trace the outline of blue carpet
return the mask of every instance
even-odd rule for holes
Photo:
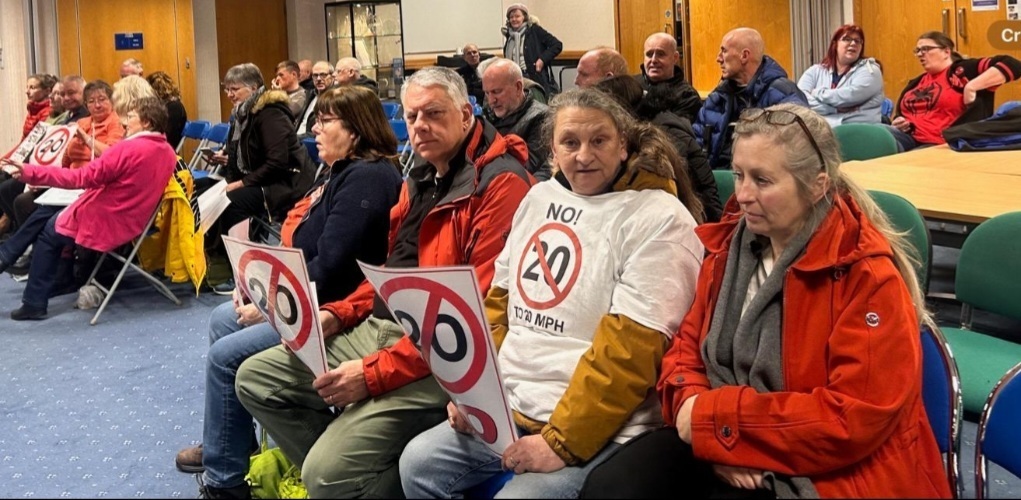
[[[9,320],[9,311],[19,306],[23,283],[15,283],[6,273],[0,277],[0,331],[6,347],[0,355],[0,487],[0,496],[54,498],[196,497],[197,489],[193,476],[177,472],[173,462],[178,449],[201,440],[204,361],[208,345],[207,326],[209,311],[228,298],[206,293],[198,297],[185,285],[171,287],[184,304],[179,308],[140,279],[125,280],[95,327],[88,324],[94,311],[74,310],[75,293],[51,300],[48,319],[40,322],[16,322]]]

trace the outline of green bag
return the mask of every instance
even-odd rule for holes
[[[279,448],[267,448],[268,439],[264,429],[262,435],[262,447],[260,453],[252,456],[250,460],[250,468],[245,480],[250,484],[252,498],[259,499],[304,499],[309,497],[301,479],[301,470],[291,463]]]

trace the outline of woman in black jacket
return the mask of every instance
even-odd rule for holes
[[[723,210],[714,176],[704,151],[698,144],[689,120],[667,110],[665,102],[669,99],[660,95],[661,90],[655,86],[645,94],[641,86],[633,77],[623,75],[607,78],[594,86],[609,94],[634,113],[637,119],[657,125],[663,130],[677,149],[680,156],[687,160],[687,168],[675,165],[675,176],[688,175],[694,190],[703,204],[703,221],[708,222],[716,222],[720,220]]]
[[[551,67],[554,60],[563,48],[562,42],[543,28],[536,22],[530,18],[527,6],[516,2],[507,8],[506,15],[507,23],[501,30],[505,38],[504,57],[518,63],[526,77],[540,84],[548,96],[552,96],[560,91],[553,77]]]
[[[272,224],[283,219],[294,204],[312,185],[316,168],[303,146],[298,141],[286,91],[265,89],[261,71],[253,63],[243,63],[228,69],[224,79],[224,90],[235,107],[224,155],[220,153],[213,156],[212,162],[226,165],[222,173],[227,182],[226,195],[231,201],[218,220],[219,234],[226,234],[231,227],[248,218],[256,218]],[[227,294],[233,291],[233,279],[220,286],[213,287],[216,293]]]

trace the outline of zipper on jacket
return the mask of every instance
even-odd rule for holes
[[[473,232],[471,237],[465,250],[465,255],[464,259],[466,264],[470,259],[472,254],[475,246],[481,234],[482,230],[480,229],[475,229]]]

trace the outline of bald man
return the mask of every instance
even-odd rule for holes
[[[551,175],[548,163],[549,151],[543,138],[541,129],[549,110],[547,106],[531,97],[525,90],[522,70],[517,63],[503,58],[493,58],[480,65],[481,77],[487,105],[484,115],[487,122],[491,123],[502,135],[516,135],[526,142],[528,149],[528,163],[525,168],[539,181],[549,179]]]
[[[312,91],[315,87],[314,83],[312,79],[313,63],[310,59],[303,59],[298,61],[299,71],[299,85],[307,92]]]
[[[335,83],[337,86],[352,85],[358,85],[366,87],[378,93],[378,86],[376,82],[361,73],[362,66],[358,59],[351,57],[346,57],[339,60],[335,69]]]
[[[134,58],[128,58],[122,62],[119,72],[121,78],[132,75],[143,76],[143,67],[141,62]]]
[[[665,109],[690,120],[694,120],[702,104],[699,94],[684,78],[683,71],[679,65],[680,57],[676,41],[672,35],[662,32],[649,35],[644,44],[644,61],[641,67],[641,74],[634,76],[646,92],[657,94],[657,99],[665,105]]]
[[[787,72],[773,59],[765,54],[765,44],[759,32],[750,28],[738,28],[727,33],[723,38],[716,61],[720,65],[722,77],[719,85],[708,97],[693,125],[697,138],[708,154],[710,165],[715,169],[731,168],[732,129],[728,126],[737,120],[746,108],[764,108],[776,104],[788,102],[808,107],[807,99],[794,82],[787,78]]]
[[[303,139],[307,137],[313,137],[312,130],[316,118],[315,111],[315,106],[319,95],[334,86],[334,73],[333,66],[327,61],[317,61],[313,66],[310,80],[313,80],[314,85],[311,91],[306,92],[306,100],[304,108],[295,121],[295,129],[299,139]]]
[[[466,83],[469,95],[475,97],[477,104],[481,105],[484,99],[484,91],[482,87],[481,77],[478,73],[479,65],[482,59],[480,50],[477,45],[469,43],[463,47],[462,55],[465,65],[457,69],[458,73]]]
[[[606,79],[629,74],[627,63],[623,56],[614,49],[607,47],[598,47],[588,51],[579,59],[575,81],[576,87],[587,88],[593,86]]]

